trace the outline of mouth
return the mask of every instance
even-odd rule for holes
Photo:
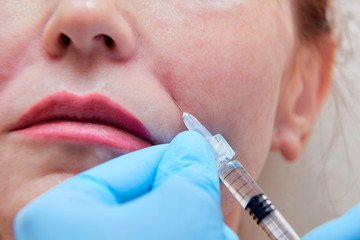
[[[19,118],[12,132],[19,134],[38,138],[80,142],[108,146],[118,149],[125,153],[151,146],[151,135],[144,125],[134,116],[124,108],[107,97],[97,93],[92,93],[84,96],[80,96],[64,91],[60,91],[45,98],[34,105]]]

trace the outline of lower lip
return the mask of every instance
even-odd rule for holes
[[[34,125],[30,127],[14,131],[16,133],[32,137],[50,139],[79,142],[103,145],[115,148],[127,152],[134,151],[151,146],[150,143],[125,131],[109,126],[95,123],[64,121],[60,121],[58,122],[51,122]]]

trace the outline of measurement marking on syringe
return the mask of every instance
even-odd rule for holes
[[[242,183],[244,184],[238,187],[235,186],[234,189],[235,189],[239,192],[242,192],[240,190],[248,184],[246,183]]]
[[[234,183],[240,179],[244,177],[243,176],[239,176],[241,177],[238,177],[235,179],[230,183],[228,184],[231,186],[233,186]],[[240,189],[245,186],[248,185],[247,182],[243,181],[239,181],[244,184],[240,185],[242,186],[237,187],[237,189]],[[225,180],[227,180],[226,178]]]
[[[281,233],[278,237],[278,239],[281,239],[282,236],[287,236],[287,233],[289,233],[286,229],[284,232],[280,231],[280,228],[276,228],[279,229],[280,234]],[[291,235],[290,236],[291,238]]]
[[[230,179],[232,174],[235,170],[233,170],[225,176],[224,179],[227,179],[230,175]],[[245,178],[245,176],[243,175],[239,176],[237,176],[237,177],[233,182],[241,178]],[[236,174],[235,175],[236,177]]]
[[[232,185],[242,177],[239,177],[235,179],[229,184]],[[246,185],[246,184],[247,183],[243,184]]]
[[[253,189],[249,189],[245,194],[241,191],[242,188],[248,184],[246,183],[245,183],[239,187],[235,187],[230,184],[229,186],[232,186],[232,188],[231,192],[235,192],[233,193],[238,192],[241,196],[243,198],[244,198],[250,194],[252,191],[253,193]]]
[[[233,170],[229,172],[224,178],[225,179],[233,172],[235,171]]]
[[[250,192],[251,194],[252,190],[249,190],[244,196],[243,194],[243,198],[244,198],[249,195]]]

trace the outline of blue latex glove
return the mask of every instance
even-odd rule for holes
[[[343,216],[337,219],[331,221],[313,230],[307,234],[301,239],[306,240],[316,240],[320,239],[333,240],[360,240],[360,204],[354,207],[343,215]]]
[[[220,200],[219,183],[215,161],[210,148],[206,141],[198,134],[194,132],[184,132],[176,137],[170,144],[160,145],[138,151],[119,157],[84,172],[74,177],[45,193],[31,202],[19,212],[15,219],[14,228],[16,240],[84,240],[97,239],[136,240],[151,239],[194,240],[205,239],[209,240],[230,239],[239,239],[224,223],[220,208]]]

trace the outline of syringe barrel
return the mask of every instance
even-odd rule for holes
[[[219,176],[222,181],[239,202],[245,210],[248,203],[252,197],[263,193],[262,189],[258,185],[255,181],[249,174],[245,168],[236,160],[231,160],[225,162],[218,167]]]
[[[292,240],[296,240],[300,238],[283,217],[276,209],[271,202],[263,192],[263,191],[242,165],[237,160],[231,160],[223,163],[218,169],[219,175],[222,181],[239,202],[249,213],[257,223],[271,239]]]
[[[300,240],[300,238],[295,231],[289,224],[277,209],[276,211],[276,209],[272,212],[262,220],[259,224],[259,225],[270,238],[270,239],[277,240]]]

